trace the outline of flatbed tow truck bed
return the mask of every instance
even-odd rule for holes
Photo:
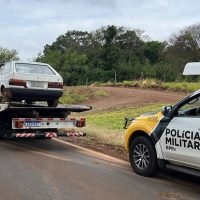
[[[16,103],[2,103],[0,106],[0,137],[9,138],[24,138],[31,137],[50,138],[60,136],[67,136],[65,137],[74,136],[84,136],[84,133],[72,131],[75,128],[80,128],[85,126],[85,118],[79,117],[81,118],[68,117],[71,112],[82,112],[87,111],[92,109],[92,106],[82,105],[59,105],[57,108],[34,104]],[[65,129],[70,129],[70,131],[66,131]]]

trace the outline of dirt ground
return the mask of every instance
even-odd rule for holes
[[[108,110],[115,110],[121,108],[136,107],[149,104],[152,103],[164,103],[168,104],[170,103],[174,103],[184,97],[185,95],[184,93],[180,93],[174,92],[165,91],[149,90],[132,88],[118,87],[102,87],[98,89],[100,89],[105,91],[107,95],[103,97],[102,98],[89,100],[83,103],[85,103],[90,105],[93,107],[92,112],[95,112]]]
[[[96,99],[92,99],[85,102],[84,103],[92,106],[93,108],[91,112],[96,112],[116,110],[121,108],[136,107],[149,104],[157,103],[161,103],[172,104],[178,101],[187,94],[181,93],[165,91],[149,90],[131,88],[117,87],[103,87],[99,88],[100,89],[105,91],[107,95],[103,97]],[[113,156],[124,160],[128,160],[128,153],[124,151],[124,147],[111,145],[106,144],[102,141],[86,136],[85,138],[62,138],[62,139],[77,145],[85,147],[91,149]]]
[[[109,144],[105,144],[104,142],[99,140],[100,139],[92,138],[91,138],[86,135],[86,137],[74,138],[60,138],[63,140],[77,145],[83,147],[94,150],[98,152],[99,152],[118,158],[126,161],[130,160],[128,158],[128,154],[125,150],[123,146],[117,146]]]

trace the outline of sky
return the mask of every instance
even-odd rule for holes
[[[200,1],[196,0],[0,0],[0,46],[11,49],[16,49],[19,53],[20,60],[31,60],[37,56],[39,52],[42,52],[45,45],[54,42],[58,36],[65,33],[69,30],[76,30],[93,31],[103,26],[110,25],[124,26],[134,29],[141,29],[153,40],[163,41],[169,39],[171,33],[177,32],[186,26],[200,22],[200,14],[199,10],[200,6]]]

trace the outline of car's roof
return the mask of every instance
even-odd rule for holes
[[[200,94],[200,89],[195,91],[189,96],[191,97],[195,95]]]

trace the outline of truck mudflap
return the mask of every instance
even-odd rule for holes
[[[25,132],[9,134],[4,134],[4,137],[7,138],[46,138],[63,137],[77,137],[86,136],[86,133],[80,132],[72,132],[68,131],[70,132],[34,132],[36,133],[32,132]]]

